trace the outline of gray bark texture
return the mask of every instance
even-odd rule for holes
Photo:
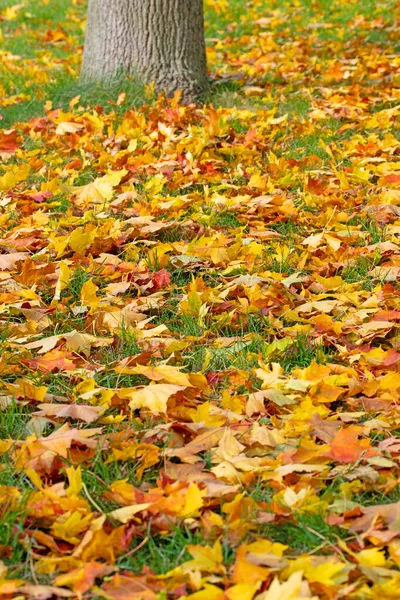
[[[178,90],[183,90],[183,101],[202,100],[209,88],[206,60],[204,34],[203,0],[89,0],[86,36],[81,77],[88,82],[113,78],[121,73],[137,73],[144,77],[146,82],[154,82],[157,91],[164,92],[169,96]]]

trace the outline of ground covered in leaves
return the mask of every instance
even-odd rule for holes
[[[167,102],[132,80],[93,89],[77,85],[86,6],[84,0],[27,0],[18,4],[0,0],[1,47],[0,145],[0,598],[78,598],[116,600],[195,600],[398,599],[400,595],[400,285],[400,111],[399,2],[253,0],[206,3],[208,59],[214,84],[211,102],[203,107],[183,107],[177,97]]]

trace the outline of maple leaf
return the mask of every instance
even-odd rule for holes
[[[18,183],[25,180],[28,176],[31,170],[29,165],[20,165],[19,167],[13,166],[9,169],[8,169],[4,175],[0,176],[0,191],[7,191],[11,189]]]
[[[117,391],[118,396],[122,399],[129,399],[129,405],[132,410],[147,408],[154,414],[165,413],[167,412],[167,403],[169,398],[181,391],[187,388],[185,385],[164,384],[154,384],[146,387],[118,390]]]
[[[104,564],[94,561],[86,563],[82,568],[74,570],[69,573],[58,576],[55,580],[55,584],[58,586],[70,586],[75,593],[81,594],[91,589],[96,578],[103,577],[113,572],[113,568]]]
[[[133,367],[125,366],[119,366],[115,367],[115,372],[123,374],[142,375],[153,381],[163,381],[169,384],[175,384],[181,386],[191,387],[190,375],[181,372],[179,368],[168,365],[150,366],[152,365],[138,365]]]
[[[192,600],[224,600],[225,596],[224,592],[218,587],[211,584],[205,584],[203,589],[187,596]]]
[[[132,520],[135,515],[143,511],[152,506],[152,503],[142,503],[144,504],[139,504],[117,509],[109,513],[108,512],[108,516],[122,523],[126,523]]]
[[[371,567],[385,567],[386,561],[385,554],[377,548],[366,549],[361,551],[362,552],[357,553],[356,558],[360,565]]]
[[[27,468],[41,472],[51,472],[56,462],[57,457],[67,459],[70,450],[74,444],[78,444],[89,449],[95,449],[97,442],[89,438],[101,433],[101,429],[80,430],[72,428],[66,423],[48,436],[36,439],[36,436],[32,436],[24,441],[19,443],[15,452],[16,457],[15,462],[17,468],[21,470]]]
[[[91,279],[83,284],[81,291],[80,298],[82,306],[90,305],[90,312],[94,312],[97,308],[99,304],[99,300],[96,294],[98,288]]]
[[[100,347],[109,345],[113,342],[112,338],[98,337],[74,330],[67,333],[51,336],[35,342],[31,342],[25,345],[26,348],[31,349],[37,349],[39,353],[47,353],[53,349],[60,341],[65,340],[67,347],[71,350],[84,353],[88,356],[92,347]]]
[[[275,600],[279,598],[281,600],[300,600],[303,598],[308,598],[312,600],[317,600],[317,596],[312,596],[306,583],[303,579],[303,575],[301,571],[291,574],[287,581],[281,584],[278,578],[274,578],[273,582],[267,591],[256,596],[255,600]]]
[[[93,518],[93,514],[84,515],[80,512],[76,511],[68,515],[63,515],[63,517],[54,522],[51,529],[52,534],[59,539],[74,545],[79,544],[82,535],[88,528]]]
[[[331,443],[329,451],[324,454],[335,460],[346,463],[355,462],[361,458],[366,458],[379,455],[379,451],[371,447],[370,440],[366,439],[359,439],[363,432],[363,427],[352,425],[338,431]]]
[[[72,232],[68,238],[68,243],[71,249],[75,252],[79,254],[85,254],[86,249],[93,243],[96,237],[97,229],[93,227],[78,227]]]
[[[47,387],[43,386],[36,386],[28,380],[24,379],[17,379],[14,384],[6,384],[7,389],[17,397],[26,398],[37,401],[42,402],[46,395]]]
[[[62,291],[67,288],[71,278],[72,273],[67,263],[62,260],[59,264],[59,276],[56,284],[54,297],[52,302],[60,300],[61,294]]]
[[[190,572],[189,571],[199,570],[203,572],[214,573],[218,573],[222,574],[225,573],[225,568],[223,565],[223,557],[221,545],[219,540],[216,540],[213,546],[189,545],[187,549],[193,560],[185,561],[176,571]],[[169,577],[176,572],[175,570],[166,574],[166,577]]]
[[[109,596],[116,600],[157,600],[158,594],[162,592],[165,587],[163,581],[158,581],[152,573],[148,573],[141,575],[135,575],[130,572],[116,573],[112,578],[106,578],[110,580],[102,585],[101,589]]]
[[[161,288],[169,286],[171,284],[170,273],[165,269],[163,269],[153,274],[151,279],[153,283],[155,290],[161,289]]]
[[[57,349],[53,349],[42,356],[31,359],[24,359],[23,362],[34,370],[39,370],[43,372],[49,372],[68,371],[76,369],[76,364],[74,361],[75,357],[71,352],[67,352]]]
[[[64,185],[63,187],[65,191],[76,196],[76,201],[79,206],[87,206],[89,203],[102,204],[112,199],[114,187],[116,187],[127,173],[127,169],[122,169],[119,171],[114,171],[102,177],[98,177],[92,182],[83,186],[70,186]]]
[[[184,504],[180,511],[177,513],[179,517],[185,518],[192,517],[198,515],[199,509],[203,506],[204,502],[203,497],[205,496],[205,492],[199,488],[197,484],[191,482],[186,492]]]
[[[98,420],[103,410],[101,407],[96,407],[80,404],[54,404],[42,403],[37,406],[40,410],[33,413],[33,415],[41,417],[41,416],[61,418],[71,418],[77,420],[81,420],[87,423],[92,423]]]
[[[17,132],[12,129],[11,130],[5,131],[0,132],[0,157],[4,160],[10,157],[20,145],[18,139]]]
[[[16,253],[4,254],[0,254],[0,270],[3,271],[13,270],[19,262],[24,260],[29,254],[25,252],[14,252]]]

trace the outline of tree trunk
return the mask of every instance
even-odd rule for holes
[[[156,89],[169,95],[182,89],[184,101],[200,100],[207,93],[209,86],[207,72],[204,35],[203,4],[202,0],[89,0],[87,28],[81,77],[87,81],[110,79],[122,72],[142,74],[146,82],[154,82]]]

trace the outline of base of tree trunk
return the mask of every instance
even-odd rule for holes
[[[178,90],[182,90],[182,100],[186,102],[205,100],[210,88],[207,72],[204,36],[203,7],[202,0],[89,0],[87,29],[81,77],[85,81],[95,81],[111,79],[122,73],[139,74],[147,84],[153,82],[156,90],[171,96]]]

